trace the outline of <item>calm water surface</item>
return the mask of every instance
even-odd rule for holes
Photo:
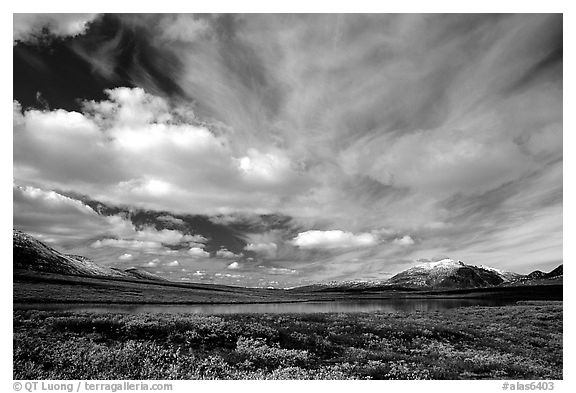
[[[407,312],[444,310],[458,307],[481,306],[499,306],[516,303],[512,301],[508,302],[482,299],[385,299],[381,300],[345,301],[319,302],[291,303],[226,304],[161,305],[121,304],[14,304],[14,309],[23,310],[29,309],[49,311],[69,311],[106,313],[110,312],[135,314],[140,313],[198,314],[278,313],[325,313],[334,312],[338,313],[361,312]]]

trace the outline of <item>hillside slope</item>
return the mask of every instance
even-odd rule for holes
[[[14,270],[25,270],[52,273],[81,275],[94,276],[102,276],[123,277],[127,275],[123,272],[97,265],[89,259],[81,256],[63,254],[23,232],[17,230],[13,230],[13,266]]]

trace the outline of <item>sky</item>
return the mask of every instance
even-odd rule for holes
[[[563,163],[562,140],[563,16],[556,14],[297,14],[144,15],[48,14],[14,14],[13,225],[62,252],[83,255],[102,265],[120,268],[138,267],[173,280],[251,286],[287,287],[334,280],[385,279],[418,263],[446,258],[523,273],[551,270],[562,262]]]

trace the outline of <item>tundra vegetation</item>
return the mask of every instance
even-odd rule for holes
[[[14,310],[14,379],[349,379],[562,379],[562,302],[520,302],[516,305],[497,307],[468,307],[432,312],[391,313],[301,314],[243,314],[221,315],[88,313]]]

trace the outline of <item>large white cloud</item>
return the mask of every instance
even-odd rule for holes
[[[19,181],[32,182],[48,188],[73,189],[97,199],[118,204],[129,204],[147,208],[192,213],[225,213],[245,210],[249,212],[269,212],[287,197],[286,192],[298,193],[304,182],[303,176],[293,169],[289,159],[277,149],[270,147],[264,152],[250,148],[246,150],[225,130],[213,129],[196,121],[190,109],[184,106],[172,107],[165,99],[147,94],[141,88],[118,88],[106,91],[110,98],[106,101],[85,103],[83,113],[60,110],[48,111],[28,110],[21,114],[19,106],[15,102],[14,129],[14,175]]]
[[[209,253],[203,250],[202,248],[198,247],[193,247],[188,250],[188,254],[193,257],[201,257],[205,258],[209,257]]]
[[[330,249],[345,248],[364,247],[376,245],[378,241],[376,236],[370,233],[353,234],[353,233],[340,230],[329,230],[327,231],[313,230],[299,233],[292,241],[293,244],[301,248],[309,248]]]

